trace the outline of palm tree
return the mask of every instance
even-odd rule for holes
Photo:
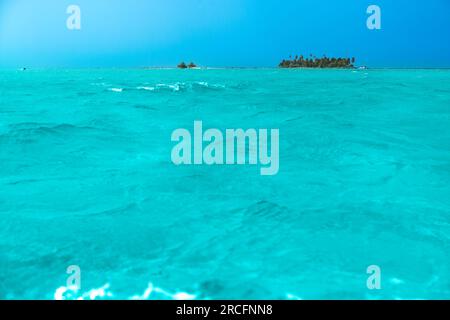
[[[185,63],[186,62],[181,62],[177,67],[181,69],[186,69],[187,67]]]
[[[303,55],[296,55],[293,60],[291,55],[289,60],[284,59],[279,63],[279,67],[286,68],[339,68],[353,68],[354,66],[355,58],[344,58],[340,57],[336,58],[328,58],[325,54],[320,58],[312,54],[310,54],[308,58],[304,59]]]

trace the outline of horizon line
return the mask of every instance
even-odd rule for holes
[[[351,68],[327,68],[305,67],[300,67],[284,68],[276,66],[200,66],[193,68],[187,68],[186,70],[208,70],[239,69],[280,69],[293,70],[297,69],[302,70],[362,70],[358,68],[365,68],[365,70],[437,70],[445,70],[450,69],[450,66],[442,67],[381,67],[359,66]],[[0,67],[0,70],[14,70],[33,69],[37,70],[42,69],[110,69],[130,69],[165,70],[184,70],[186,69],[181,69],[176,66],[35,66],[37,67],[29,66],[17,66],[15,67]]]

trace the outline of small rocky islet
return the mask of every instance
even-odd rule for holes
[[[179,63],[177,67],[180,69],[190,69],[197,68],[197,65],[195,63],[191,62],[188,65],[184,62],[180,62],[182,63]]]

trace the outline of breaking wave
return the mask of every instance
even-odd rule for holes
[[[122,88],[109,88],[108,90],[112,91],[113,92],[119,92],[117,93],[123,92],[124,89]]]
[[[108,87],[106,90],[111,92],[120,93],[127,91],[131,91],[135,90],[139,91],[160,92],[173,92],[196,91],[212,90],[216,91],[228,88],[222,84],[212,84],[205,81],[195,81],[193,82],[184,82],[164,83],[150,84],[146,83],[136,86],[127,86],[109,85],[105,83],[92,83],[93,86]]]
[[[94,288],[84,292],[75,286],[62,286],[56,289],[53,296],[55,300],[95,300],[106,299],[149,300],[193,300],[197,298],[197,295],[184,292],[171,292],[156,286],[152,283],[148,283],[147,287],[142,294],[137,294],[129,296],[123,295],[118,295],[114,294],[109,283],[107,283],[98,288]]]

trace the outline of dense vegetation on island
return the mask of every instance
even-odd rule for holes
[[[177,67],[181,69],[196,68],[197,66],[192,62],[188,65],[185,64],[185,62],[181,62]]]
[[[330,58],[325,56],[321,58],[316,57],[311,54],[310,57],[305,59],[303,55],[296,55],[293,59],[291,55],[289,60],[282,60],[279,65],[280,68],[354,68],[355,58]]]

